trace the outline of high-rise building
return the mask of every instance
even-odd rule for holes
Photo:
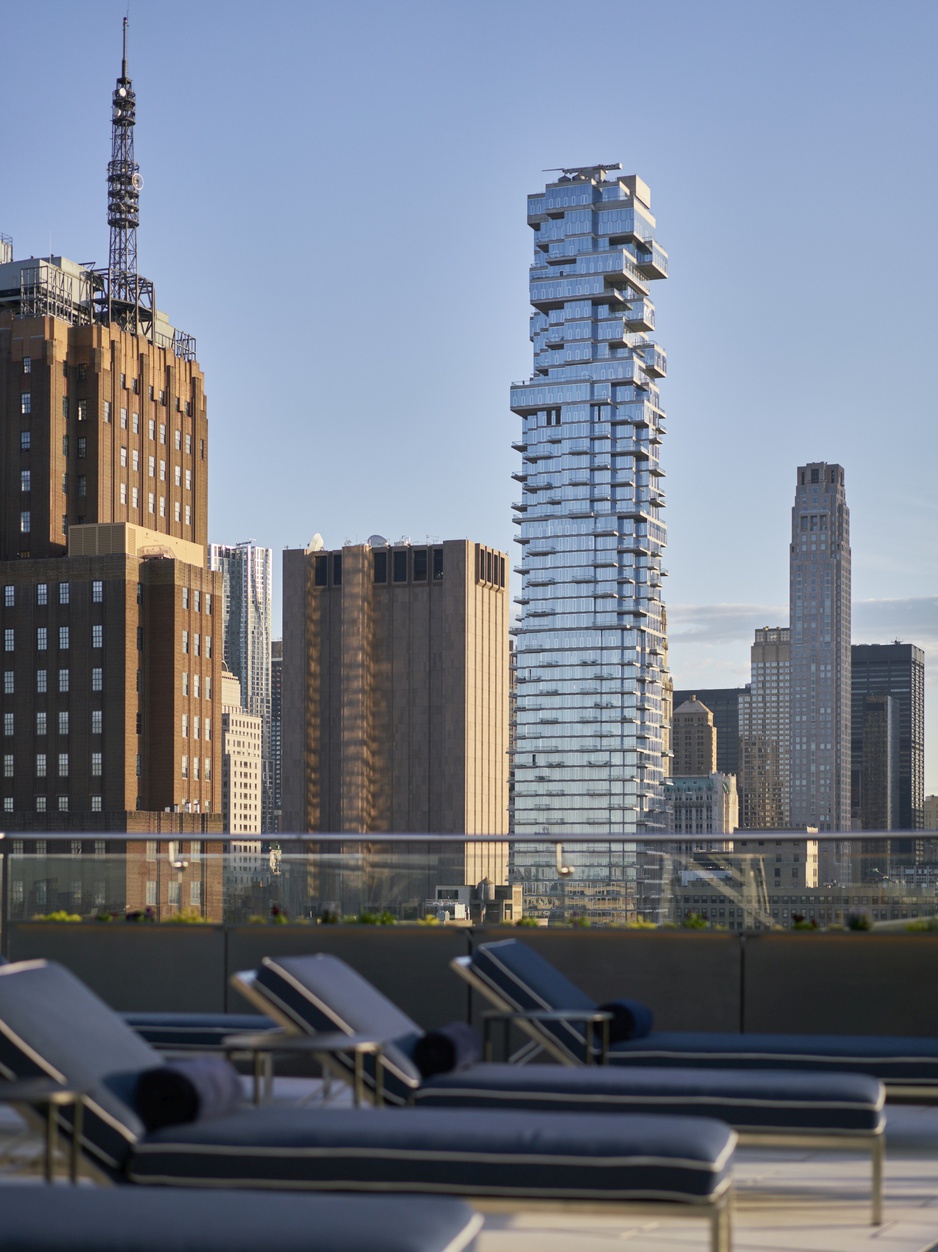
[[[281,829],[282,808],[283,804],[282,797],[282,640],[273,640],[271,646],[271,711],[270,754],[273,800],[273,822],[270,830],[277,832]]]
[[[225,833],[242,835],[261,834],[262,816],[262,723],[260,718],[243,710],[239,680],[224,668],[221,683],[222,727],[222,807]],[[256,840],[256,848],[250,849],[259,855],[261,850],[260,840]]]
[[[687,700],[676,706],[672,715],[671,738],[673,755],[672,770],[674,776],[687,777],[708,777],[717,771],[717,737],[712,711],[694,695]]]
[[[742,829],[786,830],[789,826],[788,809],[789,777],[790,627],[757,628],[751,651],[751,683],[739,701],[740,772],[738,778],[739,785]]]
[[[738,775],[740,769],[739,760],[739,710],[740,700],[747,692],[749,688],[705,688],[696,687],[673,691],[673,705],[675,709],[694,696],[711,711],[716,732],[717,760],[716,768],[721,773]]]
[[[731,834],[738,828],[738,801],[735,777],[715,771],[707,776],[676,776],[669,781],[668,787],[671,809],[673,832],[678,835],[693,836],[696,842],[709,836]],[[718,850],[732,850],[732,843],[713,845]],[[709,841],[705,845],[707,850],[712,850]]]
[[[208,435],[204,383],[192,338],[175,329],[153,303],[153,285],[136,271],[139,174],[133,151],[135,100],[126,54],[113,96],[112,155],[108,168],[109,265],[97,271],[60,257],[15,261],[8,243],[0,251],[0,579],[2,587],[4,767],[2,784],[3,824],[7,830],[210,830],[220,828],[220,742],[213,698],[219,696],[221,652],[214,626],[220,579],[205,569]]]
[[[901,831],[922,830],[924,820],[924,652],[917,646],[896,641],[890,644],[854,644],[851,649],[852,729],[852,801],[854,816],[865,829],[886,828],[869,825],[863,814],[868,788],[864,783],[864,733],[865,701],[868,696],[890,696],[895,704],[895,732],[898,742],[898,760],[892,828]],[[874,754],[870,759],[871,767],[878,769]]]
[[[899,756],[898,711],[896,702],[890,695],[865,695],[862,700],[861,733],[859,828],[863,830],[888,831],[896,829],[899,795]]]
[[[368,543],[325,552],[318,537],[308,549],[285,550],[283,561],[283,832],[507,834],[508,658],[508,615],[505,555],[479,544],[456,540],[427,546],[391,545],[375,535]]]
[[[275,830],[271,744],[271,644],[272,550],[247,541],[236,545],[211,544],[209,548],[209,569],[220,571],[223,579],[223,610],[224,660],[230,672],[239,679],[243,709],[261,719],[263,731],[262,766],[262,831]]]
[[[577,886],[593,876],[599,890],[626,893],[635,874],[635,844],[612,840],[655,828],[663,822],[663,780],[666,772],[665,659],[661,562],[666,536],[659,450],[665,430],[656,381],[666,373],[665,353],[653,342],[654,313],[649,286],[667,274],[667,256],[655,240],[650,191],[641,178],[615,173],[619,165],[572,168],[528,200],[528,222],[534,233],[534,261],[530,271],[531,335],[534,348],[534,377],[511,388],[511,409],[520,417],[521,499],[515,506],[521,549],[521,616],[516,638],[517,720],[514,753],[514,827],[517,834],[589,834],[602,841],[568,854]],[[553,844],[544,844],[542,866],[535,848],[527,870],[548,896],[557,880]]]
[[[851,552],[843,467],[822,462],[798,467],[790,551],[790,785],[789,813],[791,828],[827,832],[850,831],[851,613]],[[842,873],[843,850],[821,844],[822,875]]]

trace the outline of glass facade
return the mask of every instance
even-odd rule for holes
[[[667,273],[667,256],[655,241],[649,189],[636,176],[621,176],[602,166],[571,170],[528,201],[528,222],[534,232],[535,255],[530,274],[534,376],[511,389],[511,408],[521,421],[520,501],[514,505],[522,550],[520,612],[516,641],[517,708],[514,753],[514,830],[519,834],[630,835],[662,826],[662,784],[666,771],[666,636],[661,596],[662,556],[666,538],[660,449],[665,427],[656,381],[666,373],[666,355],[649,337],[655,318],[648,288]],[[634,846],[601,844],[578,851],[579,867],[565,866],[578,879],[595,874],[596,887],[623,876],[618,867],[634,860]],[[544,847],[544,870],[549,878],[554,842]]]

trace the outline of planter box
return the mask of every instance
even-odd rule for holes
[[[13,961],[36,958],[55,960],[70,969],[117,1011],[167,1011],[220,1012],[224,1010],[225,928],[220,925],[199,925],[132,923],[117,921],[109,923],[91,922],[76,923],[12,922],[8,928],[9,958]]]
[[[427,926],[314,925],[306,926],[232,926],[228,933],[227,976],[241,970],[257,968],[265,956],[305,955],[320,952],[339,956],[383,992],[427,1031],[450,1021],[465,1020],[468,1009],[468,989],[447,966],[454,957],[468,953],[468,933],[460,927]],[[243,998],[229,986],[227,1006],[230,1012],[244,1012],[246,1007]]]
[[[882,1034],[918,1036],[938,1036],[938,1004],[931,992],[938,983],[938,936],[923,934],[820,933],[798,932],[791,934],[755,933],[745,937],[743,992],[745,1031],[752,1032],[824,1033],[861,1035]]]

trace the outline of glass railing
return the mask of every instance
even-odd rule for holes
[[[236,849],[224,840],[90,838],[0,839],[0,916],[4,934],[11,925],[36,920],[162,923],[181,921],[241,925],[288,921],[305,924],[379,920],[397,924],[529,924],[555,926],[653,926],[735,930],[925,928],[938,911],[938,832],[800,835],[789,832],[738,831],[732,836],[701,834],[643,836],[627,833],[592,836],[544,834],[533,837],[310,836],[238,842]],[[574,830],[582,801],[575,765],[573,775],[553,780],[572,797],[556,819]],[[629,792],[621,791],[619,808],[630,807]],[[602,792],[600,778],[588,795]],[[544,819],[557,812],[556,800]]]

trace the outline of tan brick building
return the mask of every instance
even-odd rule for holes
[[[672,718],[671,739],[673,753],[672,774],[677,777],[707,777],[716,772],[717,750],[716,732],[712,712],[694,695],[674,710]]]
[[[508,794],[508,595],[505,554],[467,540],[428,545],[359,544],[338,550],[286,550],[283,559],[283,832],[507,834]]]

